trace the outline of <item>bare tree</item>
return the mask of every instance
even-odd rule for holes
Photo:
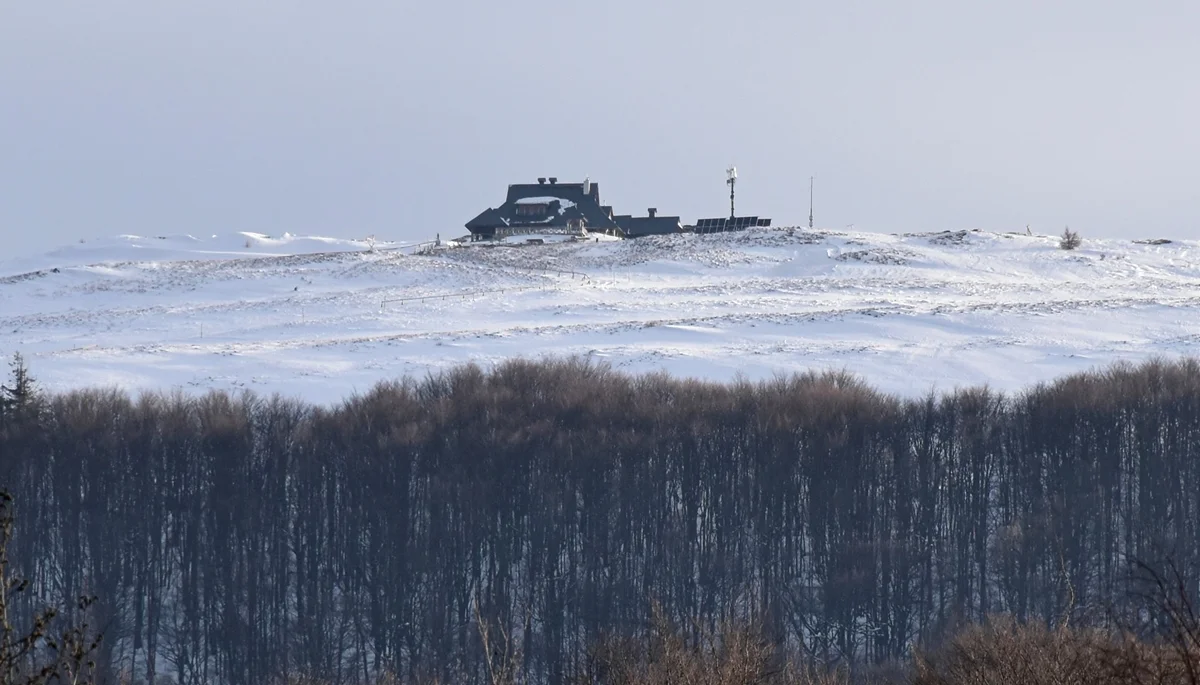
[[[0,419],[0,478],[20,500],[22,531],[9,549],[41,594],[21,593],[8,605],[10,615],[32,615],[41,604],[84,587],[104,598],[91,620],[109,635],[96,659],[99,675],[135,674],[151,683],[168,672],[179,685],[247,685],[295,675],[341,685],[365,685],[388,673],[400,681],[517,675],[527,683],[564,682],[605,634],[645,636],[651,598],[689,646],[732,625],[756,625],[767,645],[804,656],[810,667],[868,668],[907,658],[918,643],[933,651],[968,626],[1007,613],[1018,623],[1082,629],[1101,624],[1088,610],[1128,591],[1122,560],[1165,537],[1180,553],[1181,577],[1194,589],[1200,556],[1200,408],[1200,363],[1158,361],[1078,374],[1007,396],[977,388],[907,400],[883,395],[848,373],[815,373],[728,384],[620,373],[578,360],[508,361],[488,371],[472,366],[386,383],[331,407],[220,393],[132,398],[115,391],[85,391],[34,397],[34,410]]]
[[[8,548],[14,531],[13,498],[9,493],[0,490],[0,682],[4,685],[79,685],[93,682],[96,670],[92,657],[99,647],[101,636],[95,635],[88,624],[69,625],[55,632],[58,609],[46,608],[34,614],[28,627],[20,631],[14,624],[9,610],[14,596],[29,591],[30,585],[26,579],[10,577]],[[76,608],[84,616],[95,601],[95,597],[80,597]]]

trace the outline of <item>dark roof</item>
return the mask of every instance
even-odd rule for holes
[[[572,221],[583,219],[588,230],[614,229],[619,227],[610,217],[610,211],[600,205],[598,183],[535,183],[509,185],[505,203],[497,208],[487,210],[465,225],[471,232],[488,233],[500,227],[529,228],[562,228]],[[548,206],[546,215],[534,215],[518,214],[517,208],[521,205],[543,198]]]
[[[614,221],[619,225],[628,238],[652,235],[664,235],[682,232],[680,217],[671,216],[635,217],[629,215],[614,216]]]
[[[600,207],[598,183],[553,183],[513,184],[509,185],[506,203],[511,203],[517,200],[534,197],[551,196],[566,199],[577,202],[588,196],[596,207]],[[587,195],[584,194],[585,186],[589,186]]]
[[[504,223],[502,216],[496,209],[489,208],[466,224],[466,228],[471,229],[498,226]]]

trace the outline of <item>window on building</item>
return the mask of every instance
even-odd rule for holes
[[[549,209],[549,204],[518,204],[516,208],[516,214],[520,216],[542,216],[548,213]]]

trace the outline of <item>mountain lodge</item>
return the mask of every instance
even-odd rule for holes
[[[556,177],[537,178],[537,183],[509,185],[505,202],[497,208],[488,208],[466,224],[473,240],[492,240],[509,236],[536,233],[572,233],[597,232],[627,238],[690,232],[715,232],[744,229],[753,226],[770,226],[770,220],[756,217],[737,217],[699,220],[695,226],[683,226],[679,216],[660,216],[655,208],[647,209],[647,216],[615,215],[612,207],[601,203],[598,184],[587,179],[581,183],[559,183]]]

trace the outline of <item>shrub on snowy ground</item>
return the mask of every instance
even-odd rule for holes
[[[1073,231],[1067,227],[1066,227],[1060,239],[1060,249],[1067,250],[1073,250],[1079,247],[1082,243],[1082,239],[1078,232]]]

